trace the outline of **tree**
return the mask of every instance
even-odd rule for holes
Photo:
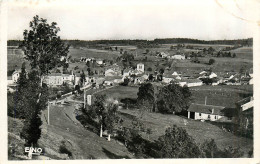
[[[25,59],[29,61],[32,69],[38,70],[42,81],[43,76],[48,74],[50,70],[51,70],[57,66],[67,66],[67,57],[69,46],[65,45],[59,36],[57,35],[60,30],[55,21],[50,24],[48,24],[46,19],[40,18],[37,14],[30,23],[31,30],[24,30],[24,39],[20,46],[25,54]]]
[[[25,59],[29,61],[32,71],[29,75],[29,80],[28,87],[23,90],[24,94],[23,101],[24,106],[27,111],[28,116],[25,116],[25,122],[21,136],[25,138],[28,144],[36,145],[40,136],[41,128],[40,130],[41,121],[40,117],[41,111],[46,108],[47,100],[48,96],[46,96],[48,88],[42,85],[43,80],[44,76],[48,74],[52,69],[61,66],[68,67],[67,57],[69,46],[65,45],[57,34],[61,30],[57,27],[57,23],[53,22],[50,24],[48,24],[46,19],[40,18],[37,14],[30,23],[30,30],[24,30],[23,34],[24,38],[20,46],[24,53]]]
[[[163,74],[164,73],[164,69],[162,67],[159,71],[160,74]]]
[[[86,77],[84,71],[82,69],[82,73],[80,75],[80,80],[81,86],[84,86],[86,81]]]
[[[213,59],[209,59],[209,65],[211,65],[215,63],[215,60]]]
[[[93,105],[90,107],[90,111],[92,118],[93,119],[97,119],[100,127],[100,137],[104,136],[103,135],[103,129],[108,130],[109,135],[108,138],[110,141],[110,136],[117,124],[119,123],[120,119],[117,112],[118,110],[118,104],[113,99],[109,99],[105,96],[107,95],[97,95],[95,98]]]
[[[24,126],[21,133],[21,137],[25,139],[26,141],[26,145],[31,145],[36,146],[37,142],[41,135],[41,131],[40,127],[42,123],[41,118],[41,111],[45,109],[47,107],[48,93],[48,89],[46,86],[42,87],[39,86],[40,80],[39,74],[37,71],[33,71],[28,74],[28,83],[26,88],[23,88],[22,92],[22,98],[19,100],[22,100],[22,105],[21,107],[25,110],[23,114],[25,119],[24,122]],[[41,99],[38,99],[38,93],[42,93],[41,95]]]
[[[207,140],[201,145],[201,149],[204,154],[204,157],[209,158],[216,158],[219,151],[217,146],[214,140],[215,139],[210,139],[212,140]]]
[[[150,83],[143,83],[139,88],[139,90],[137,94],[138,96],[137,101],[139,105],[143,107],[148,108],[149,111],[152,111],[154,104],[154,99],[155,101],[154,94],[154,88],[152,84]]]
[[[26,87],[28,82],[26,70],[25,65],[25,63],[23,63],[21,68],[21,72],[17,82],[18,86],[18,93],[21,93],[21,89]]]
[[[150,67],[146,69],[148,70],[147,71],[151,72],[152,70],[152,68]]]
[[[189,92],[189,88],[183,87],[185,88],[183,88],[177,84],[173,83],[171,84],[170,84],[161,88],[157,96],[157,107],[159,112],[164,113],[181,112],[187,110],[188,107],[190,103],[191,93]]]
[[[165,134],[165,135],[159,137],[158,141],[156,141],[158,147],[158,151],[157,152],[160,158],[196,158],[201,157],[201,152],[199,148],[196,144],[194,140],[191,136],[189,136],[185,129],[180,128],[175,125],[173,125],[173,126],[166,129]]]

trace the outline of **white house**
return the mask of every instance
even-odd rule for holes
[[[174,78],[170,77],[163,77],[162,82],[165,83],[169,84],[171,81],[174,81]]]
[[[183,55],[175,55],[171,56],[171,59],[182,60],[186,59],[185,58],[185,56]]]
[[[186,82],[186,85],[189,87],[202,86],[203,84],[203,82],[201,80],[197,79],[182,79],[179,83],[185,84],[182,82]]]
[[[97,64],[102,65],[103,64],[103,60],[101,59],[97,59],[96,62]]]
[[[115,70],[111,69],[109,69],[105,71],[105,76],[117,76],[118,74]]]
[[[209,76],[210,79],[214,78],[218,77],[216,76],[218,75],[213,72],[211,72],[211,74]]]
[[[137,71],[144,72],[144,64],[143,63],[139,63],[138,65],[137,63]]]
[[[224,119],[222,118],[226,116],[224,116],[223,109],[225,109],[225,107],[219,106],[208,105],[200,104],[196,104],[192,103],[187,111],[188,111],[188,117],[189,119],[200,120],[205,120],[216,121],[220,119]]]
[[[160,52],[158,55],[158,56],[164,58],[166,58],[170,55],[168,53]]]

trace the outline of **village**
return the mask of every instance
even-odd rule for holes
[[[137,39],[110,39],[98,40],[102,38],[113,38],[119,35],[105,37],[109,32],[93,39],[86,37],[79,39],[84,33],[91,33],[96,30],[86,31],[84,25],[76,25],[82,30],[73,30],[73,39],[61,39],[57,22],[48,23],[47,19],[35,15],[23,32],[20,28],[19,37],[23,40],[7,40],[7,104],[8,138],[8,160],[35,160],[116,159],[199,158],[253,158],[255,154],[254,149],[254,86],[255,82],[253,68],[253,37],[239,37],[245,39],[214,39],[221,36],[210,36],[211,40],[187,38],[155,38],[160,34],[150,35],[157,30],[148,31],[150,39],[143,39],[131,34],[130,38],[137,37]],[[63,24],[62,28],[70,28]]]

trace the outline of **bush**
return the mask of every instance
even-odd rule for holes
[[[66,147],[64,142],[63,141],[61,146],[60,144],[59,152],[63,154],[68,154],[69,157],[73,156],[72,155],[71,151],[69,151]]]
[[[209,65],[211,65],[215,63],[215,60],[213,59],[209,59]]]

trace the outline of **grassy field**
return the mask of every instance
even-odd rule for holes
[[[74,48],[70,48],[69,51],[69,55],[73,58],[81,59],[79,58],[84,57],[91,57],[96,58],[107,59],[112,60],[110,59],[115,58],[119,55],[119,51],[115,52],[117,51],[110,51],[102,50],[92,49],[82,48],[84,49]]]
[[[245,156],[253,146],[253,140],[245,138],[234,136],[232,133],[226,132],[216,126],[206,122],[202,122],[184,118],[179,116],[173,115],[168,115],[157,113],[147,113],[149,112],[143,114],[136,110],[120,110],[122,116],[124,120],[123,124],[127,127],[131,126],[133,116],[138,118],[144,125],[145,128],[151,128],[152,132],[149,136],[150,140],[156,140],[160,136],[164,134],[167,127],[174,125],[181,127],[187,130],[188,134],[192,136],[198,144],[200,144],[209,139],[214,139],[220,149],[223,149],[229,146],[236,147],[240,147],[245,154]],[[148,135],[143,132],[142,137],[148,139]]]
[[[116,86],[118,87],[114,87],[110,89],[108,89],[100,93],[101,94],[105,94],[110,97],[112,97],[119,100],[121,99],[128,98],[137,98],[138,87],[126,86]]]
[[[193,98],[192,102],[202,104],[206,103],[205,102],[205,97],[207,97],[207,104],[210,105],[214,105],[228,107],[235,107],[235,103],[240,100],[244,98],[243,95],[252,94],[253,94],[253,86],[246,85],[242,86],[228,86],[222,85],[224,86],[206,86],[194,87],[190,88],[190,89],[192,93],[192,98]]]

